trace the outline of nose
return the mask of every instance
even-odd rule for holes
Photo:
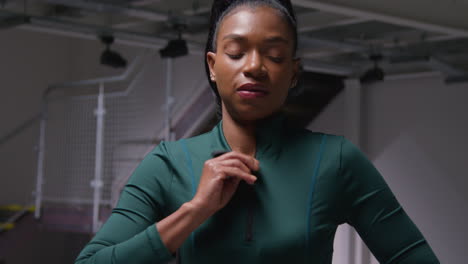
[[[250,77],[256,79],[263,78],[265,77],[267,72],[261,56],[257,51],[254,51],[247,55],[247,59],[244,66],[243,72],[246,77]]]

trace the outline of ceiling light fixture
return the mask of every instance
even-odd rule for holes
[[[118,53],[110,49],[110,45],[114,42],[114,37],[110,35],[102,35],[104,36],[100,36],[101,41],[106,45],[106,49],[102,52],[100,59],[100,63],[103,65],[109,66],[115,68],[122,68],[126,67],[127,63],[127,61]]]
[[[173,58],[187,55],[188,53],[188,49],[186,41],[182,38],[182,31],[185,26],[181,24],[179,24],[174,26],[178,32],[178,39],[170,40],[167,45],[167,46],[160,50],[160,56],[163,58]]]
[[[363,74],[360,78],[360,82],[364,84],[365,83],[371,83],[384,80],[385,74],[382,68],[379,67],[378,62],[382,60],[383,56],[380,54],[374,54],[369,57],[374,62],[374,66]]]

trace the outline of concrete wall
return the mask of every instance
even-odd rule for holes
[[[468,184],[467,172],[468,141],[466,137],[468,130],[467,113],[468,83],[446,85],[440,76],[426,76],[421,78],[395,79],[362,87],[361,142],[362,149],[374,163],[382,174],[404,208],[423,233],[442,263],[463,263],[467,257],[468,231],[466,224],[468,220],[468,210],[466,209]],[[339,95],[308,128],[314,130],[343,135],[347,134],[345,121],[345,93]],[[335,259],[334,263],[354,263],[349,261],[349,236],[347,227],[341,227],[337,235]]]
[[[42,93],[51,82],[58,82],[66,80],[72,76],[69,65],[73,57],[71,52],[72,40],[41,33],[10,29],[0,31],[0,85],[1,89],[0,102],[0,137],[4,135],[26,120],[39,113]],[[0,204],[17,203],[25,204],[31,201],[31,191],[33,190],[36,153],[33,148],[37,142],[38,128],[36,124],[0,147],[0,167],[1,171],[0,196]]]

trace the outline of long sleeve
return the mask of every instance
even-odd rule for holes
[[[380,174],[367,158],[351,143],[343,138],[341,151],[340,172],[343,178],[344,204],[345,220],[356,229],[363,240],[380,263],[417,264],[421,263],[428,264],[439,262],[421,233],[405,212],[393,194]]]
[[[166,263],[173,257],[162,242],[155,225],[162,217],[164,209],[164,196],[171,179],[171,169],[168,162],[163,141],[156,149],[149,153],[134,172],[122,192],[118,203],[107,221],[95,236],[84,248],[76,260],[74,264],[121,264]]]

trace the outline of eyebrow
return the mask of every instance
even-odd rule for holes
[[[236,34],[229,34],[225,36],[224,35],[223,40],[228,39],[238,40],[241,41],[245,40],[245,37],[240,36],[242,35]]]
[[[274,36],[276,37],[271,37],[266,39],[265,42],[270,43],[282,43],[287,44],[289,43],[288,39],[284,38],[280,36]]]
[[[273,36],[275,37],[270,37],[264,40],[264,42],[271,44],[277,43],[281,43],[288,44],[289,42],[287,39],[280,36]],[[243,36],[238,34],[229,34],[225,36],[224,36],[222,40],[231,39],[231,40],[240,41],[245,41],[246,39],[247,38]]]

